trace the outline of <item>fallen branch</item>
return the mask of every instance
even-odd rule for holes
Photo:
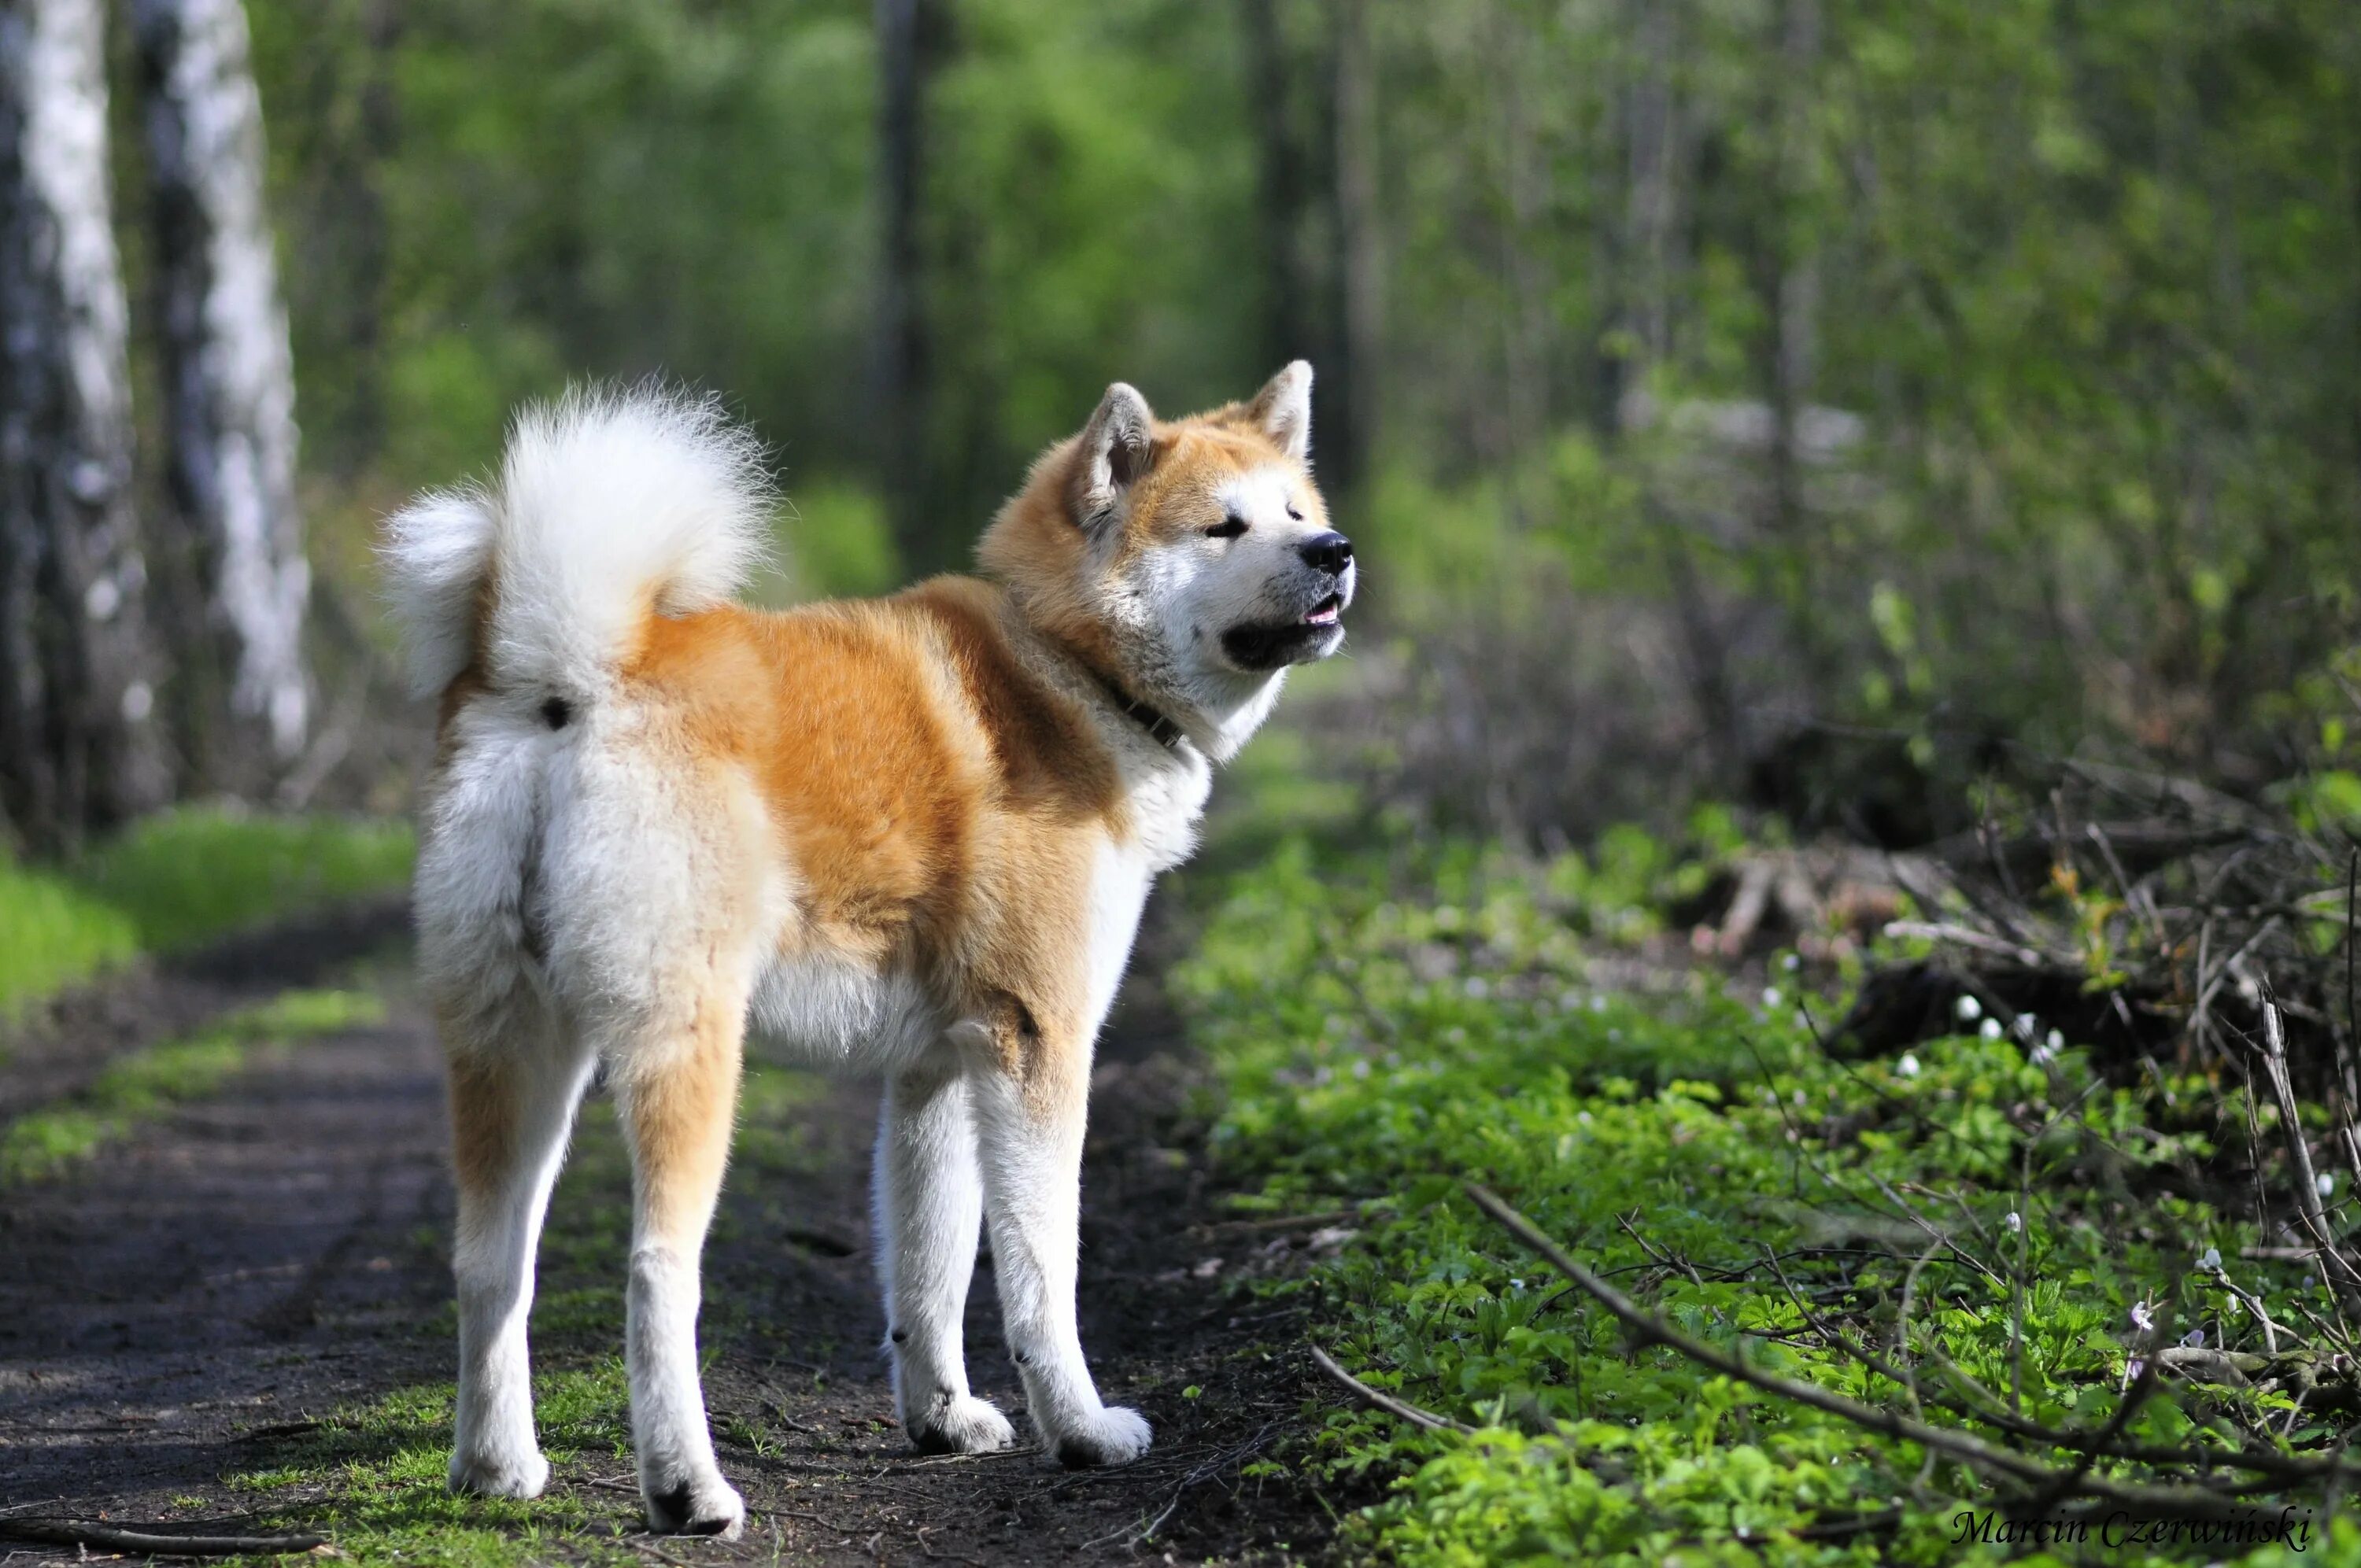
[[[1426,1430],[1450,1431],[1467,1435],[1477,1430],[1455,1420],[1429,1412],[1373,1387],[1352,1376],[1316,1344],[1308,1347],[1311,1356],[1322,1371],[1367,1406],[1397,1417]]]
[[[180,1535],[126,1529],[81,1520],[12,1519],[0,1519],[0,1537],[50,1545],[70,1546],[152,1556],[238,1556],[308,1552],[327,1543],[324,1537],[313,1534],[247,1535]]]
[[[1692,1338],[1640,1307],[1570,1256],[1532,1223],[1479,1183],[1464,1183],[1471,1201],[1612,1315],[1642,1344],[1660,1344],[1716,1373],[1794,1403],[1817,1409],[1867,1430],[1946,1454],[1975,1469],[2019,1483],[2034,1494],[2089,1495],[2148,1510],[2160,1517],[2228,1518],[2237,1506],[2223,1494],[2196,1486],[2158,1486],[2084,1475],[2079,1480],[2047,1464],[1995,1445],[1966,1432],[1941,1428],[1861,1403],[1816,1385],[1757,1369],[1740,1358]]]

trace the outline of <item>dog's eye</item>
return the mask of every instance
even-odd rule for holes
[[[1235,514],[1229,514],[1220,523],[1205,530],[1206,537],[1217,539],[1231,539],[1241,535],[1247,531],[1248,524],[1244,518]]]
[[[1290,503],[1286,508],[1287,514],[1291,520],[1299,521],[1303,521],[1303,515],[1293,503]]]

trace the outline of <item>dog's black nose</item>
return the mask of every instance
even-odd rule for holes
[[[1328,531],[1302,542],[1298,547],[1301,557],[1311,567],[1341,576],[1353,559],[1353,549],[1349,539],[1339,532]]]

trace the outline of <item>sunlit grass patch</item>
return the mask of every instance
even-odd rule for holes
[[[398,886],[409,876],[414,850],[407,823],[329,817],[269,817],[216,806],[171,810],[140,820],[70,868],[34,868],[0,861],[0,1019],[38,999],[101,974],[144,952],[167,954],[303,909]]]
[[[261,1005],[233,1014],[190,1038],[136,1050],[114,1061],[83,1091],[64,1102],[30,1112],[0,1130],[0,1188],[51,1177],[126,1136],[170,1107],[211,1094],[246,1064],[255,1047],[286,1043],[383,1020],[383,1001],[365,992],[326,990],[291,992]]]
[[[94,851],[74,875],[76,884],[129,916],[146,950],[169,952],[232,930],[305,908],[399,885],[408,877],[415,850],[412,829],[405,821],[317,816],[275,817],[204,806],[177,809],[145,817]]]
[[[525,1501],[452,1495],[446,1483],[456,1390],[449,1382],[408,1387],[330,1416],[318,1430],[274,1444],[269,1464],[228,1477],[232,1489],[253,1496],[276,1526],[326,1533],[338,1551],[364,1563],[441,1564],[467,1568],[546,1562],[559,1552],[569,1561],[622,1562],[631,1555],[614,1537],[640,1525],[636,1496],[557,1483],[541,1498]],[[561,1467],[581,1460],[628,1471],[628,1391],[621,1358],[610,1354],[582,1366],[541,1373],[535,1376],[536,1426],[548,1458]]]
[[[28,1000],[45,995],[130,959],[140,948],[138,925],[129,914],[57,874],[0,861],[0,1020]]]

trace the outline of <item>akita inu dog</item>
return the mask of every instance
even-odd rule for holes
[[[803,1059],[885,1079],[874,1171],[875,1235],[898,1415],[919,1449],[982,1452],[1012,1442],[1009,1420],[968,1386],[961,1326],[983,1219],[1007,1332],[1039,1439],[1069,1464],[1123,1464],[1148,1449],[1148,1422],[1099,1398],[1076,1324],[1078,1180],[1093,1038],[1116,991],[1151,878],[1188,855],[1210,777],[1268,714],[1287,667],[1334,653],[1356,571],[1307,467],[1312,369],[1298,361],[1247,401],[1165,424],[1129,385],[1113,385],[1082,432],[1049,449],[982,539],[979,577],[939,576],[891,598],[761,613],[730,601],[766,534],[770,498],[758,445],[706,402],[648,390],[577,394],[517,419],[496,483],[424,496],[390,520],[386,561],[419,692],[440,695],[439,754],[424,795],[415,901],[423,984],[447,1049],[458,1206],[455,1255],[461,1347],[453,1486],[530,1497],[548,1477],[533,1430],[526,1333],[536,1240],[581,1094],[602,1066],[635,1161],[627,1356],[638,1475],[657,1530],[732,1533],[744,1505],[717,1467],[697,1377],[698,1261],[730,1146],[743,1032],[750,1026]]]

